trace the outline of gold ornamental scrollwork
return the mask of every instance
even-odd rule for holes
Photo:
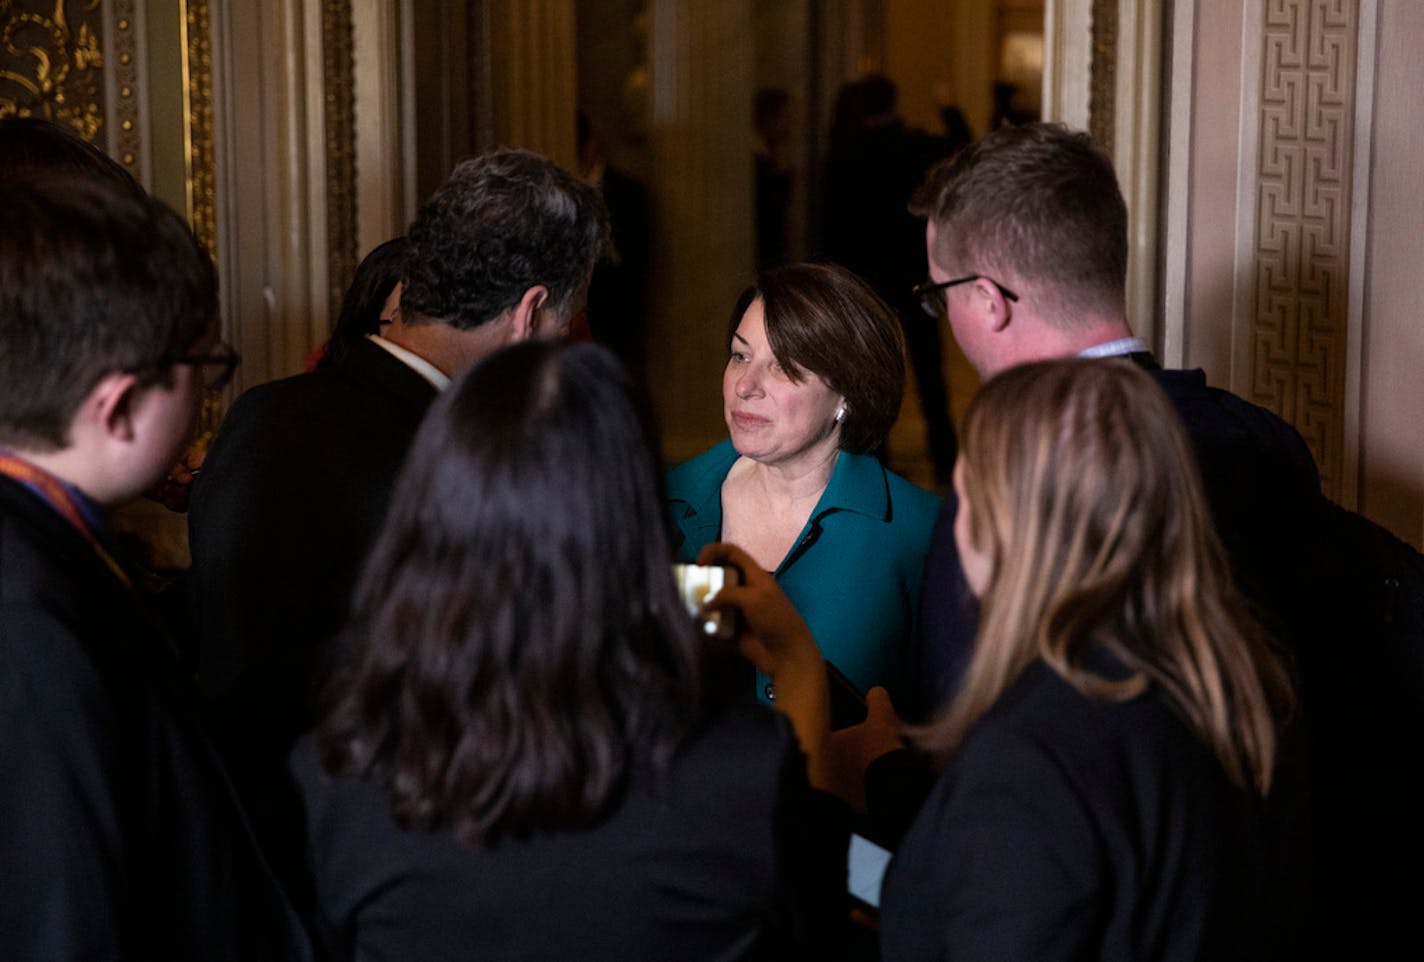
[[[1117,0],[1094,0],[1091,13],[1092,55],[1090,74],[1089,131],[1099,146],[1110,154],[1113,150],[1116,114],[1116,93],[1118,18]]]
[[[145,136],[139,125],[139,95],[138,31],[134,14],[136,0],[114,0],[111,4],[113,31],[110,47],[114,63],[114,87],[108,93],[113,100],[113,119],[116,127],[110,133],[110,153],[137,175]]]
[[[186,180],[188,215],[197,236],[213,256],[217,257],[216,190],[210,13],[208,0],[185,0],[182,19],[183,29],[183,67],[185,76],[186,150]]]
[[[104,121],[104,55],[101,42],[103,31],[99,0],[67,6],[64,0],[48,2],[23,2],[19,0],[0,0],[0,115],[43,116],[71,126],[87,140],[94,141]]]

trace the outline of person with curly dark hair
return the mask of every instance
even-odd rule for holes
[[[310,727],[315,693],[326,674],[330,638],[337,632],[357,574],[384,516],[390,492],[420,420],[440,389],[479,359],[507,343],[563,333],[579,307],[606,233],[606,215],[596,192],[548,160],[529,151],[501,150],[461,163],[418,213],[406,234],[408,243],[395,318],[379,332],[354,341],[338,364],[252,388],[237,399],[220,429],[195,485],[189,518],[199,683],[214,702],[224,750],[260,824],[275,836],[277,857],[295,848],[288,842],[296,807],[285,772],[285,757],[298,734]]]
[[[481,363],[437,401],[416,437],[386,520],[360,581],[346,638],[354,660],[333,682],[319,731],[299,743],[291,761],[305,802],[318,901],[337,958],[725,959],[806,957],[834,942],[844,879],[843,855],[822,816],[788,725],[730,684],[732,651],[705,645],[685,612],[671,571],[651,422],[634,381],[606,348],[544,341],[514,345]]]

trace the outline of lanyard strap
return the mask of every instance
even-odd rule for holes
[[[0,472],[26,487],[43,500],[81,534],[97,555],[126,588],[133,584],[128,575],[97,537],[94,526],[77,494],[60,479],[28,462],[4,451],[0,451]]]

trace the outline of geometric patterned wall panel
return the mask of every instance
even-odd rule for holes
[[[1260,120],[1251,356],[1252,400],[1274,410],[1300,430],[1319,464],[1326,493],[1338,498],[1343,462],[1350,214],[1356,42],[1359,15],[1358,0],[1267,0],[1261,56]]]

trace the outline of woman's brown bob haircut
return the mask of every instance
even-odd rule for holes
[[[841,426],[840,447],[852,453],[867,453],[881,445],[899,413],[905,378],[903,335],[893,311],[863,280],[843,268],[826,264],[793,264],[765,271],[739,296],[729,322],[728,339],[730,343],[748,307],[759,298],[763,304],[767,337],[775,357],[792,381],[800,383],[808,372],[817,375],[846,400],[846,413]]]

